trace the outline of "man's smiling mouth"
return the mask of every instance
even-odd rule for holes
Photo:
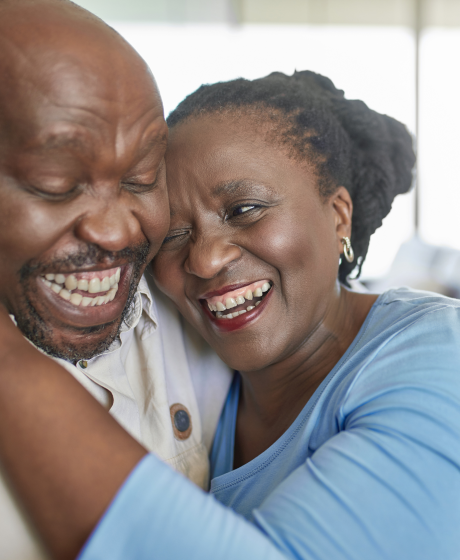
[[[250,311],[257,307],[270,290],[272,286],[268,280],[261,280],[224,294],[205,299],[208,308],[217,319],[233,319]],[[229,312],[225,311],[233,310]]]
[[[106,270],[86,272],[66,274],[56,273],[48,273],[39,277],[47,287],[65,300],[77,307],[90,307],[103,305],[112,301],[116,296],[121,273],[121,267],[118,267]]]

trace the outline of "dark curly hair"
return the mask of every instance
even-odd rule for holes
[[[330,79],[309,71],[301,71],[290,76],[277,72],[253,81],[242,79],[202,86],[180,103],[166,121],[171,129],[188,118],[211,113],[232,113],[256,115],[259,120],[270,120],[278,123],[274,138],[288,148],[294,157],[313,165],[317,175],[320,193],[327,198],[340,186],[347,188],[353,201],[352,243],[356,260],[349,264],[344,258],[339,268],[339,280],[346,285],[349,274],[355,269],[355,277],[359,277],[368,249],[370,238],[389,211],[396,195],[407,192],[412,184],[412,171],[415,161],[411,136],[404,125],[392,118],[369,109],[363,101],[346,99],[343,91],[336,88]]]

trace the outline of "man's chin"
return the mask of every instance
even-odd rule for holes
[[[25,325],[18,321],[18,326],[26,338],[48,355],[56,358],[60,358],[70,362],[75,363],[82,359],[90,359],[107,351],[119,334],[122,318],[118,318],[117,321],[107,324],[84,328],[62,328],[58,330],[48,325],[43,324],[39,325],[28,322]]]
[[[94,246],[89,246],[86,252],[49,263],[27,263],[21,269],[14,314],[19,328],[27,339],[47,354],[74,363],[82,359],[90,359],[107,351],[119,334],[121,326],[133,303],[149,251],[148,242],[114,253],[103,251]],[[50,273],[53,278],[49,280],[45,273],[54,270],[71,270],[78,271],[84,264],[94,268],[105,260],[122,263],[118,268],[117,289],[115,297],[101,302],[102,292],[96,305],[84,306],[60,296],[64,289],[60,280],[57,287],[61,290],[58,294],[54,288],[50,288],[51,280],[57,280],[58,274]]]

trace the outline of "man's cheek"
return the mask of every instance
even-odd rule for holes
[[[19,273],[15,271],[7,259],[0,258],[0,303],[6,307],[11,314],[14,308],[14,302],[20,295],[21,291]]]

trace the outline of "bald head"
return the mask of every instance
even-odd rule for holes
[[[37,117],[35,110],[38,105],[54,103],[63,107],[91,105],[89,97],[93,95],[106,100],[107,104],[129,102],[134,104],[132,111],[136,109],[136,97],[133,92],[140,91],[140,98],[149,92],[151,103],[159,106],[161,102],[153,77],[142,59],[122,37],[98,18],[72,3],[64,0],[0,0],[0,72],[3,86],[0,91],[0,117],[4,122],[0,134],[11,131],[12,124],[16,134],[25,126],[28,134]]]
[[[69,0],[0,0],[0,29],[2,37],[6,37],[14,40],[19,44],[35,44],[38,50],[54,43],[59,47],[59,39],[62,33],[70,33],[69,39],[72,39],[72,33],[80,34],[83,41],[94,36],[103,35],[103,39],[110,37],[125,46],[128,50],[132,50],[122,38],[111,28],[96,16]]]
[[[114,72],[125,64],[134,65],[135,69],[146,71],[145,63],[121,36],[97,17],[73,3],[66,0],[0,0],[0,63],[2,68],[14,74],[14,69],[18,70],[23,66],[28,66],[28,70],[41,73],[43,66],[57,62],[62,63],[66,58],[69,63],[84,62],[87,70],[99,70],[108,62],[115,63]],[[105,69],[105,73],[113,68]]]
[[[144,268],[160,246],[169,225],[169,217],[163,160],[167,135],[161,100],[153,77],[143,60],[117,33],[94,16],[70,2],[59,0],[0,0],[0,182],[0,270],[0,299],[16,317],[24,333],[49,353],[70,359],[87,358],[104,349],[115,337]],[[113,275],[113,269],[120,269],[121,278],[116,298],[95,300],[79,289],[73,294],[59,285],[48,286],[45,275],[72,276],[84,279],[86,274]]]

